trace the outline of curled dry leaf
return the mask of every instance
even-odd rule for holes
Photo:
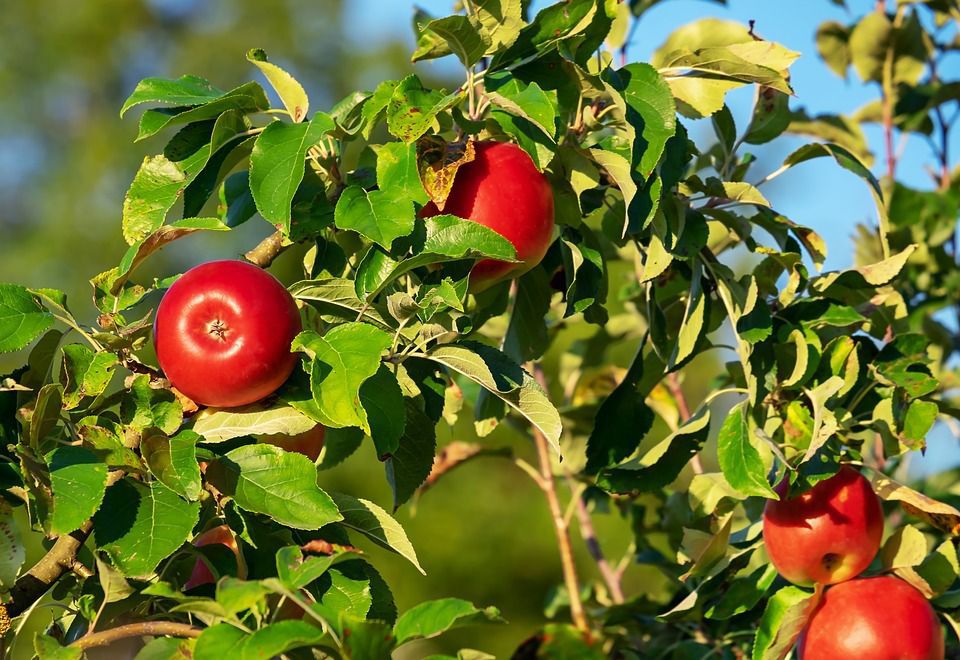
[[[875,491],[883,500],[900,502],[901,506],[910,514],[922,519],[937,528],[947,532],[954,536],[960,536],[960,511],[952,506],[929,497],[880,473],[876,473],[871,481]]]

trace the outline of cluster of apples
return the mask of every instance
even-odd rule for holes
[[[799,658],[811,660],[828,660],[853,658],[876,659],[942,660],[944,656],[944,639],[934,611],[923,594],[903,580],[892,576],[857,578],[870,565],[880,548],[883,530],[883,515],[879,499],[866,479],[851,466],[843,466],[837,474],[796,497],[788,497],[788,480],[776,488],[781,500],[767,502],[763,516],[763,539],[770,559],[782,577],[800,586],[829,585],[809,620],[799,642]]]
[[[200,405],[217,408],[232,408],[253,404],[273,394],[290,376],[298,360],[289,347],[303,326],[297,304],[283,285],[268,272],[241,260],[206,262],[189,270],[168,289],[158,307],[154,327],[154,338],[157,360],[165,376],[178,391]],[[518,276],[540,263],[553,239],[554,217],[552,189],[546,177],[539,172],[526,152],[514,144],[488,141],[475,144],[475,159],[459,168],[443,211],[494,229],[514,244],[518,262],[506,262],[488,259],[477,262],[471,272],[470,289],[476,292],[505,279]],[[260,435],[257,439],[306,456],[316,462],[324,443],[325,429],[320,424],[300,435]],[[225,524],[207,530],[195,539],[194,545],[222,544],[236,553],[240,570],[244,566],[234,535]],[[185,587],[189,589],[214,582],[213,573],[199,559]],[[423,217],[435,216],[442,211],[431,202],[420,212]]]

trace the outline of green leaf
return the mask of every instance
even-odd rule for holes
[[[277,577],[285,587],[291,591],[295,591],[305,588],[316,580],[326,572],[334,562],[336,555],[324,556],[310,556],[304,557],[299,547],[295,546],[286,546],[277,551],[276,556]]]
[[[480,31],[479,27],[472,17],[457,14],[448,17],[432,20],[425,26],[426,30],[430,31],[445,41],[450,51],[457,56],[465,67],[470,68],[479,61],[491,45],[486,39],[486,33]]]
[[[372,604],[369,579],[354,579],[343,574],[340,570],[332,569],[324,576],[323,582],[329,583],[317,603],[311,608],[320,614],[325,620],[333,622],[338,629],[342,631],[341,620],[347,617],[359,619],[365,619]]]
[[[0,588],[7,590],[12,588],[26,559],[26,547],[23,542],[22,536],[14,514],[13,508],[4,501],[0,506]]]
[[[752,660],[782,660],[786,658],[807,622],[808,618],[816,606],[819,596],[793,586],[789,586],[780,589],[768,600],[755,637],[752,656]]]
[[[202,442],[219,442],[249,435],[274,435],[279,434],[293,436],[307,432],[315,426],[316,422],[289,405],[279,404],[265,405],[259,403],[244,407],[221,410],[207,408],[194,417],[192,429],[203,437]]]
[[[332,496],[343,517],[342,524],[366,536],[379,546],[397,553],[412,563],[422,574],[426,574],[420,565],[414,549],[401,525],[385,511],[374,503],[335,492]]]
[[[103,499],[106,489],[108,469],[107,465],[99,461],[96,455],[86,448],[77,446],[60,446],[46,456],[49,468],[54,505],[50,525],[50,533],[57,535],[67,534],[79,528],[85,521],[96,513]]]
[[[423,483],[432,470],[436,448],[436,426],[432,419],[411,399],[405,397],[406,415],[406,424],[403,436],[399,440],[397,447],[385,463],[386,476],[393,493],[393,510],[395,511],[412,496]]]
[[[220,623],[204,629],[197,639],[194,649],[194,660],[221,660],[225,657],[241,658],[241,653],[248,634],[231,624],[225,623]]]
[[[361,385],[359,391],[360,404],[366,413],[369,422],[370,434],[378,455],[381,459],[394,453],[398,449],[400,439],[404,433],[406,421],[406,410],[402,391],[395,375],[382,363],[377,372]]]
[[[456,598],[445,598],[421,603],[404,612],[397,621],[394,627],[394,634],[399,645],[415,639],[428,639],[439,635],[451,629],[476,623],[485,623],[489,622],[502,623],[499,610],[494,607],[479,609],[468,601]]]
[[[561,247],[567,279],[565,319],[577,313],[583,313],[586,320],[603,325],[607,319],[606,309],[602,306],[606,301],[608,287],[606,265],[597,238],[586,226],[576,229],[565,230],[562,238]]]
[[[249,170],[232,173],[227,177],[220,188],[218,214],[221,220],[226,226],[233,228],[245,222],[253,216],[257,211],[249,185]]]
[[[227,231],[231,228],[224,224],[217,218],[186,218],[161,226],[143,238],[132,244],[125,253],[117,269],[116,277],[110,288],[112,294],[119,293],[129,274],[141,264],[150,256],[164,247],[170,242],[199,231]]]
[[[64,408],[69,410],[77,407],[85,397],[96,397],[102,394],[111,381],[115,369],[119,362],[117,356],[111,353],[103,352],[95,353],[85,345],[71,344],[63,347],[64,362],[63,375],[66,381],[64,389],[63,402]]]
[[[584,470],[589,474],[596,474],[601,470],[616,464],[633,453],[652,426],[655,414],[645,402],[647,393],[638,389],[644,373],[644,357],[642,351],[638,351],[633,363],[627,373],[613,391],[606,397],[597,410],[594,419],[594,424],[587,442],[586,455],[587,461]]]
[[[381,292],[388,284],[407,272],[419,267],[459,260],[489,258],[512,262],[516,261],[516,249],[510,241],[496,232],[478,223],[448,215],[440,215],[416,221],[410,255],[397,263],[384,253],[377,253],[377,259],[362,263],[357,278],[366,294],[367,298],[371,299]]]
[[[540,358],[549,344],[548,331],[546,325],[546,318],[548,314],[553,291],[550,287],[549,277],[544,269],[539,267],[531,270],[516,280],[516,293],[509,323],[503,338],[502,350],[517,363],[521,363]]]
[[[827,402],[839,393],[844,388],[844,379],[838,376],[833,376],[810,390],[805,390],[814,414],[814,418],[810,444],[803,456],[804,462],[813,458],[815,454],[836,432],[839,425],[833,412],[826,407]]]
[[[790,125],[792,116],[789,109],[789,96],[773,88],[761,86],[758,90],[751,121],[746,130],[744,137],[744,142],[750,144],[765,144],[782,134]]]
[[[346,637],[344,644],[349,658],[356,660],[391,660],[395,642],[392,635],[390,626],[382,621],[372,620],[359,620],[352,617],[344,617],[344,625],[350,631],[350,635]]]
[[[553,141],[556,136],[556,109],[548,96],[536,82],[524,83],[505,70],[488,74],[484,79],[485,92],[493,104],[512,114],[523,118],[531,122]]]
[[[910,403],[903,421],[902,434],[904,443],[911,447],[925,447],[927,435],[933,427],[939,413],[938,405],[934,402],[919,400],[915,400]]]
[[[276,121],[267,126],[257,138],[250,157],[249,186],[258,211],[263,218],[275,225],[285,234],[290,234],[292,201],[304,176],[306,155],[309,149],[335,128],[333,120],[326,114],[316,112],[309,122],[294,124]]]
[[[267,55],[263,49],[252,49],[247,52],[246,59],[259,68],[276,91],[288,112],[293,122],[299,123],[306,117],[309,106],[309,100],[305,91],[300,83],[287,72],[278,66],[267,61]]]
[[[94,530],[98,548],[107,552],[116,567],[126,576],[143,577],[151,575],[160,562],[179,548],[190,536],[199,516],[199,503],[188,503],[157,480],[148,485],[126,478],[108,488],[101,508],[94,518]]]
[[[174,394],[169,389],[155,389],[150,386],[149,376],[144,374],[136,376],[130,386],[129,392],[121,401],[120,411],[122,421],[135,429],[140,430],[150,427],[156,427],[166,433],[174,433],[180,426],[183,416],[182,409]]]
[[[203,439],[194,431],[184,430],[171,437],[156,429],[148,429],[142,434],[140,445],[141,454],[151,473],[155,475],[160,482],[179,495],[190,501],[194,501],[199,498],[201,490],[200,472],[196,456],[196,444]]]
[[[420,178],[418,167],[418,146],[401,142],[390,142],[381,146],[377,152],[376,172],[378,185],[381,190],[402,192],[401,197],[407,198],[419,204],[425,204],[429,199]]]
[[[123,236],[127,243],[132,246],[145,239],[163,226],[167,214],[187,187],[197,176],[210,155],[209,145],[198,148],[193,154],[176,163],[163,154],[145,158],[134,178],[124,198],[122,221]],[[129,253],[128,260],[132,260],[137,252]]]
[[[297,529],[313,530],[343,519],[330,496],[317,486],[317,469],[306,456],[289,452],[268,444],[253,444],[232,450],[208,468],[208,476],[224,494],[233,497],[239,507],[251,512],[264,514],[284,525]]]
[[[531,376],[499,351],[491,347],[474,342],[463,342],[439,346],[432,349],[425,355],[428,359],[459,373],[480,385],[519,413],[540,430],[558,453],[562,424],[558,413],[546,394]]]
[[[310,301],[323,311],[329,311],[342,318],[355,319],[359,316],[385,330],[393,331],[393,327],[385,320],[376,307],[363,302],[358,298],[353,281],[341,278],[332,278],[323,280],[307,280],[296,283],[289,288],[290,293],[297,299]]]
[[[445,95],[443,91],[429,90],[424,88],[419,78],[415,75],[410,75],[402,80],[394,89],[387,108],[387,126],[391,134],[408,143],[414,142],[431,128],[435,124],[437,115],[454,104],[461,97],[460,93]]]
[[[499,52],[491,64],[492,71],[522,59],[541,57],[551,52],[561,42],[584,32],[590,25],[599,8],[596,0],[571,0],[567,2],[552,4],[539,11],[532,22],[523,28],[513,44],[508,48]]]
[[[121,118],[131,108],[139,104],[155,102],[178,106],[189,106],[202,105],[223,95],[222,91],[212,86],[210,82],[203,78],[191,75],[185,75],[175,80],[154,77],[141,80],[131,94],[125,101],[120,111]]]
[[[627,105],[627,119],[636,128],[637,138],[634,147],[634,167],[644,180],[651,175],[664,152],[667,141],[676,133],[676,110],[673,95],[668,84],[651,65],[644,63],[633,63],[615,71],[609,70],[605,78],[623,97]]]
[[[34,648],[38,657],[47,660],[81,660],[85,657],[82,649],[73,647],[64,647],[54,638],[44,634],[36,633],[34,640]]]
[[[758,450],[751,444],[747,403],[742,401],[730,411],[719,432],[717,452],[720,466],[726,480],[733,488],[745,495],[766,497],[772,499],[779,499],[767,481],[766,470]]]
[[[359,396],[361,385],[379,370],[381,356],[393,342],[389,334],[371,325],[363,323],[345,323],[330,330],[322,337],[310,331],[302,333],[293,341],[293,349],[304,351],[313,358],[311,374],[311,388],[314,399],[324,419],[324,425],[330,427],[355,426],[370,434],[370,423]]]
[[[133,660],[192,660],[194,656],[193,650],[195,645],[195,639],[184,639],[165,637],[151,639],[139,652]]]
[[[354,185],[345,189],[337,202],[334,221],[338,228],[355,231],[388,250],[395,239],[409,234],[413,231],[415,216],[412,200],[405,195],[403,190],[397,189],[366,191],[360,186]]]
[[[882,79],[884,64],[893,34],[893,26],[884,12],[870,12],[855,25],[849,35],[848,40],[849,57],[858,76],[865,82],[873,81],[878,82]]]
[[[188,124],[213,119],[226,112],[235,110],[243,114],[258,112],[269,108],[269,102],[262,88],[257,83],[249,82],[195,107],[182,107],[151,109],[146,111],[141,117],[136,142],[145,139],[170,126]]]
[[[709,301],[702,288],[702,266],[700,260],[694,260],[691,278],[691,286],[682,322],[678,332],[676,345],[667,364],[668,370],[674,370],[692,356],[705,331],[706,318]]]
[[[841,78],[846,79],[847,71],[851,62],[851,55],[849,47],[850,32],[847,27],[836,21],[825,21],[819,25],[815,36],[817,50],[819,55],[833,72]]]
[[[919,566],[927,556],[927,542],[922,532],[912,525],[908,525],[898,529],[886,540],[880,553],[880,557],[884,568],[890,570],[901,568]]]
[[[63,388],[60,384],[48,383],[39,390],[29,426],[29,445],[38,455],[43,453],[42,440],[56,428],[61,414],[63,392]]]
[[[704,408],[689,419],[676,431],[650,449],[642,456],[612,468],[602,469],[598,475],[597,484],[609,492],[625,493],[650,492],[664,488],[673,482],[695,454],[700,451],[708,436],[710,416],[708,408]]]
[[[588,155],[601,166],[615,183],[623,195],[625,211],[624,221],[620,235],[621,239],[628,235],[639,232],[643,227],[632,220],[629,211],[630,206],[638,191],[637,185],[633,180],[630,163],[622,156],[613,152],[600,149],[589,149]]]
[[[292,650],[303,647],[315,647],[323,644],[328,638],[322,629],[302,620],[287,620],[269,624],[255,631],[244,640],[238,660],[256,660],[281,656]],[[203,660],[198,653],[197,660]]]
[[[0,353],[18,351],[37,338],[53,324],[53,316],[43,308],[33,295],[24,287],[12,284],[0,283]]]
[[[521,0],[479,0],[475,5],[476,18],[481,25],[480,29],[485,41],[489,44],[486,54],[491,55],[512,45],[516,40],[524,24]]]

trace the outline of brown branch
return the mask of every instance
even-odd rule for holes
[[[88,649],[98,647],[107,646],[119,640],[134,637],[152,636],[153,637],[164,636],[186,638],[197,638],[203,630],[189,624],[165,621],[147,621],[129,624],[87,635],[76,640],[67,648]]]
[[[264,239],[255,247],[244,254],[244,258],[258,267],[265,268],[269,267],[278,256],[292,244],[283,244],[283,235],[279,230]]]
[[[88,520],[80,528],[69,534],[61,535],[47,552],[29,571],[18,578],[10,591],[11,601],[5,605],[7,615],[11,618],[17,617],[28,609],[46,593],[65,573],[73,572],[79,575],[93,574],[77,560],[77,554],[87,539],[93,527],[93,520]],[[108,487],[121,479],[124,475],[123,471],[110,472],[107,482]]]
[[[61,535],[50,549],[28,572],[17,579],[11,591],[12,601],[6,605],[8,615],[13,618],[18,616],[28,609],[48,591],[65,573],[73,571],[77,553],[90,534],[93,524],[88,520],[77,530],[69,534]]]
[[[667,375],[666,381],[669,392],[676,402],[680,418],[681,425],[690,419],[691,413],[681,386],[677,372],[672,372]],[[701,474],[704,472],[699,452],[692,457],[690,464],[695,474]]]
[[[624,596],[620,582],[621,576],[619,572],[610,566],[604,555],[592,524],[592,519],[582,496],[576,494],[576,484],[568,474],[567,478],[576,499],[576,511],[581,535],[591,556],[597,565],[614,603],[619,604],[624,603]]]
[[[569,596],[571,615],[574,625],[585,634],[590,631],[579,589],[579,583],[570,540],[569,529],[557,494],[555,478],[552,469],[550,450],[547,439],[537,427],[532,426],[533,435],[537,453],[541,480],[538,484],[546,497],[551,514],[556,535],[565,585]],[[542,367],[537,363],[533,368],[534,376],[545,392],[548,390]]]

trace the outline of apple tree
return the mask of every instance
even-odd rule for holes
[[[848,24],[825,22],[817,33],[818,53],[830,70],[876,89],[877,99],[851,115],[808,115],[794,97],[789,70],[800,54],[739,23],[704,18],[669,35],[648,62],[627,62],[627,46],[656,0],[564,0],[533,14],[524,0],[462,0],[449,17],[415,16],[416,61],[449,56],[462,64],[464,81],[456,90],[431,89],[416,74],[382,83],[318,110],[295,78],[255,48],[246,57],[261,79],[226,91],[198,75],[142,80],[119,110],[126,122],[138,114],[137,146],[145,155],[118,212],[128,249],[92,277],[93,306],[77,306],[48,282],[0,284],[0,351],[21,355],[23,366],[0,379],[0,633],[8,646],[42,602],[58,604],[54,622],[32,642],[40,658],[81,658],[89,650],[134,640],[136,658],[381,658],[456,627],[502,623],[497,603],[470,603],[456,593],[398,612],[393,592],[363,548],[373,543],[410,561],[411,579],[427,568],[394,513],[417,497],[437,497],[459,464],[483,455],[512,462],[543,494],[563,569],[542,626],[516,642],[516,658],[844,657],[852,610],[868,634],[856,656],[941,657],[958,624],[957,492],[945,479],[906,486],[906,467],[937,423],[955,425],[960,287],[956,233],[960,180],[949,151],[960,91],[946,64],[958,49],[956,0],[882,2]],[[858,226],[853,267],[824,273],[827,245],[813,229],[779,212],[766,184],[817,158],[873,196],[874,218]],[[198,232],[221,232],[265,220],[273,233],[237,260],[147,279],[139,268],[154,254]],[[364,443],[372,443],[394,497],[379,504],[329,487],[330,475]],[[931,185],[919,189],[898,181],[898,140],[927,141],[932,151]],[[598,511],[614,516],[633,538],[626,552],[611,549],[592,521]],[[302,278],[280,284],[266,270],[286,250],[302,251]],[[490,446],[485,438],[503,426],[533,447],[532,460]],[[476,436],[438,447],[436,428],[469,418]],[[769,143],[797,146],[775,167],[753,154]],[[39,533],[48,541],[41,560],[27,564],[22,539]],[[726,95],[752,88],[752,111],[735,117]],[[648,588],[623,579],[634,569],[658,583]],[[572,547],[583,540],[593,564],[577,563]],[[881,135],[875,173],[867,134]],[[692,140],[694,125],[711,127],[709,139]],[[491,658],[481,650],[462,649],[456,658]]]

